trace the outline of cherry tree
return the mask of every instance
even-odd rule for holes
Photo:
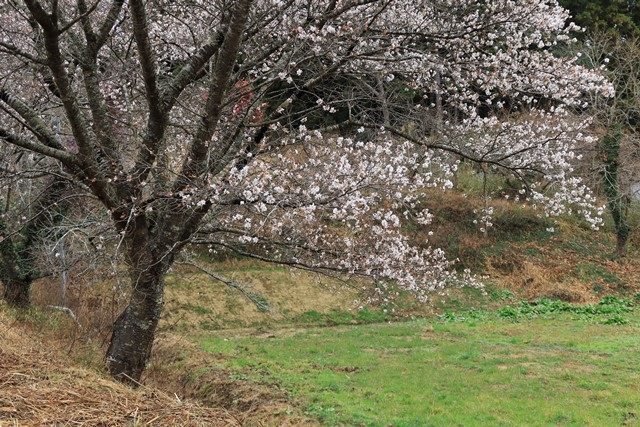
[[[111,0],[1,0],[0,5],[0,136],[6,143],[56,160],[68,178],[88,189],[108,213],[126,261],[131,282],[130,302],[115,323],[106,361],[112,376],[136,384],[148,359],[163,306],[163,277],[186,246],[195,243],[267,261],[313,270],[369,276],[415,292],[419,297],[465,279],[450,272],[450,263],[439,248],[420,249],[411,245],[401,226],[408,218],[428,228],[432,215],[418,203],[425,187],[451,188],[451,177],[462,157],[519,177],[527,197],[556,214],[574,206],[590,216],[594,198],[572,172],[576,141],[588,139],[586,124],[570,114],[591,93],[611,94],[612,88],[600,74],[577,65],[577,58],[553,54],[572,40],[568,13],[553,0],[435,0],[237,0],[233,1]]]

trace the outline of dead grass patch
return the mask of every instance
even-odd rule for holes
[[[210,267],[233,280],[247,286],[253,291],[265,297],[270,308],[267,312],[261,311],[238,291],[212,279],[205,274],[181,268],[167,278],[166,295],[166,307],[162,323],[164,329],[186,325],[192,330],[198,326],[202,329],[218,329],[235,325],[240,327],[265,322],[291,318],[308,311],[327,312],[338,307],[344,309],[353,307],[358,295],[353,282],[349,284],[317,274],[281,268],[269,268],[261,263],[236,261],[231,263],[212,264]]]
[[[0,425],[40,426],[52,425],[107,426],[136,426],[145,425],[168,426],[226,426],[241,425],[240,421],[232,412],[219,408],[208,407],[195,402],[182,400],[151,387],[144,387],[134,390],[103,377],[94,371],[74,366],[69,358],[50,348],[46,342],[38,341],[22,326],[0,313],[0,334],[3,342],[0,351]]]

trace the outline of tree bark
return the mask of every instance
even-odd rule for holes
[[[2,233],[6,231],[4,224],[0,219],[0,280],[4,286],[3,297],[9,305],[20,308],[25,308],[30,304],[29,291],[32,280],[27,275],[23,274],[20,263],[21,260],[11,237],[2,237]]]
[[[617,242],[616,253],[618,257],[626,257],[629,237],[629,233],[627,229],[621,232],[619,230],[617,233]]]
[[[4,299],[10,306],[18,308],[27,308],[30,304],[30,300],[29,293],[31,285],[30,280],[17,277],[11,277],[3,276],[2,281],[4,289],[3,296]]]
[[[122,382],[133,386],[137,386],[150,356],[157,326],[160,318],[163,305],[163,281],[161,277],[150,277],[144,281],[139,281],[133,284],[133,292],[129,304],[114,323],[111,341],[106,354],[106,361],[108,370],[113,377]]]
[[[0,219],[0,279],[4,286],[3,298],[11,305],[18,307],[26,307],[31,304],[29,294],[32,283],[42,276],[36,265],[34,254],[35,249],[43,232],[61,222],[70,206],[70,201],[65,195],[69,189],[69,184],[62,177],[54,176],[43,189],[38,198],[33,201],[32,206],[35,216],[15,235],[2,238],[3,234],[8,233],[6,224]]]
[[[128,306],[114,322],[110,344],[106,354],[106,364],[111,375],[119,381],[134,386],[138,385],[143,371],[150,356],[156,330],[161,314],[163,306],[164,282],[164,275],[171,263],[172,257],[170,253],[159,254],[150,231],[147,218],[142,215],[136,217],[126,233],[126,243],[128,254],[128,261],[132,285],[132,292]]]
[[[622,130],[618,127],[611,130],[602,139],[600,146],[604,161],[603,176],[604,192],[607,198],[609,210],[612,216],[614,223],[617,241],[616,250],[616,256],[621,257],[626,256],[628,239],[631,231],[628,221],[628,212],[630,201],[628,197],[621,192],[620,187],[620,146],[622,138]]]

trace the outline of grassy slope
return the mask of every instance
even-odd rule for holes
[[[240,260],[210,265],[216,270],[250,285],[270,300],[275,312],[263,314],[225,287],[204,287],[202,275],[173,276],[169,293],[170,319],[184,319],[163,328],[187,334],[212,356],[206,365],[229,368],[234,379],[256,381],[281,388],[299,402],[305,413],[327,424],[401,425],[590,425],[640,424],[640,390],[635,366],[640,362],[640,312],[620,315],[589,315],[555,311],[540,317],[521,316],[516,301],[545,297],[578,303],[597,302],[606,295],[621,295],[633,299],[640,288],[640,259],[636,239],[626,260],[611,259],[615,241],[609,231],[594,233],[573,217],[560,218],[555,224],[537,217],[531,210],[496,201],[496,228],[484,236],[472,222],[479,200],[452,195],[432,200],[438,231],[430,240],[461,260],[463,266],[488,275],[488,296],[472,290],[455,292],[424,307],[403,299],[396,307],[397,313],[431,318],[397,323],[368,323],[394,319],[377,307],[358,312],[352,302],[359,297],[353,289],[327,280],[319,287],[317,277]],[[462,316],[452,313],[471,307],[481,309]],[[417,243],[426,238],[418,228],[414,233]],[[433,313],[444,313],[443,321],[434,320]],[[482,310],[500,308],[494,315]],[[199,300],[197,307],[185,302]]]
[[[444,248],[451,259],[459,258],[459,268],[467,268],[486,277],[487,289],[491,295],[507,291],[522,299],[554,298],[577,303],[595,302],[610,294],[632,296],[640,290],[640,233],[635,233],[627,260],[614,260],[615,238],[609,230],[594,232],[576,218],[566,217],[553,222],[540,217],[531,209],[502,201],[495,201],[495,227],[485,236],[472,221],[483,203],[477,198],[465,198],[454,193],[445,195],[435,194],[427,198],[435,217],[435,235],[429,237],[424,229],[409,230],[417,244],[432,245]],[[206,264],[209,269],[245,285],[265,297],[271,306],[270,312],[262,312],[237,291],[211,279],[204,273],[183,268],[175,271],[167,281],[167,306],[163,320],[163,330],[192,333],[194,329],[213,331],[231,328],[254,327],[266,328],[284,322],[312,320],[337,310],[343,313],[356,309],[367,297],[360,292],[361,284],[332,280],[312,273],[295,271],[251,261],[230,259]],[[484,306],[493,303],[492,298],[483,298],[476,292],[453,292],[444,297],[434,296],[432,305],[417,304],[409,298],[402,299],[390,307],[369,307],[373,310],[394,309],[396,314],[423,316],[441,312],[443,308],[452,307]],[[547,231],[554,226],[554,232]]]
[[[637,369],[640,359],[640,313],[626,315],[628,325],[603,325],[599,316],[585,318],[570,314],[553,314],[515,323],[511,320],[493,317],[477,321],[444,322],[423,320],[395,323],[305,329],[269,338],[261,337],[216,338],[211,336],[199,337],[203,349],[218,355],[221,364],[234,370],[237,376],[281,385],[301,402],[309,414],[328,424],[357,424],[377,426],[478,425],[637,425],[640,417],[640,374]]]
[[[608,223],[604,230],[594,232],[579,218],[567,216],[551,220],[540,216],[532,209],[500,200],[490,202],[494,208],[493,227],[487,235],[480,233],[473,221],[477,216],[474,211],[482,209],[482,203],[476,198],[466,198],[454,193],[445,195],[435,195],[430,198],[430,206],[435,216],[435,235],[431,239],[432,244],[443,248],[450,257],[460,259],[460,266],[488,276],[489,282],[499,288],[508,289],[524,298],[551,297],[578,303],[594,302],[609,294],[627,294],[632,295],[640,289],[640,233],[633,234],[628,257],[622,260],[614,259],[615,238]],[[640,226],[640,218],[633,218],[634,227]],[[636,208],[636,216],[640,216],[640,208]]]
[[[268,312],[261,311],[257,306],[238,291],[216,281],[200,271],[182,269],[170,275],[167,280],[166,308],[160,329],[191,333],[194,329],[205,330],[218,330],[236,327],[259,326],[265,327],[270,323],[278,323],[310,313],[327,313],[334,309],[345,310],[354,306],[354,301],[358,296],[351,283],[345,283],[330,279],[321,275],[302,271],[293,271],[285,268],[247,260],[231,260],[206,264],[210,269],[223,276],[239,283],[247,289],[265,297],[269,305]]]

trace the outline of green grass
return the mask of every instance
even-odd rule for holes
[[[318,327],[275,333],[273,337],[199,338],[204,350],[218,354],[222,364],[241,377],[277,385],[302,404],[308,414],[326,425],[408,426],[473,425],[640,425],[640,314],[630,301],[609,298],[598,304],[580,307],[561,302],[545,300],[534,303],[516,303],[496,311],[471,310],[433,320]],[[510,299],[507,294],[496,297]]]
[[[339,310],[332,310],[323,314],[314,310],[305,312],[290,321],[295,324],[336,326],[334,325],[378,323],[388,320],[391,318],[385,312],[378,310],[373,310],[365,308],[361,310],[350,312]]]

